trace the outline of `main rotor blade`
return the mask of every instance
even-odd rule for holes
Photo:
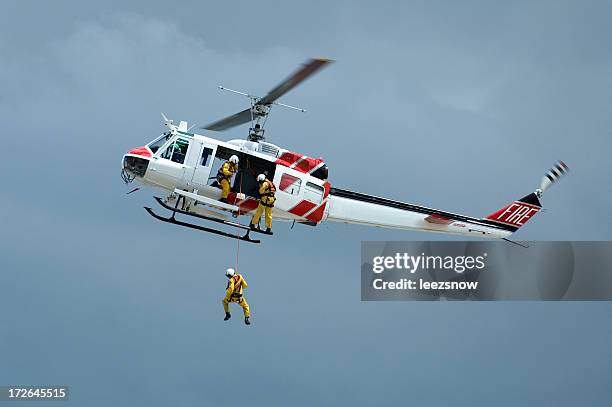
[[[334,60],[322,58],[314,58],[309,60],[305,63],[296,71],[274,88],[265,96],[259,100],[256,104],[264,105],[268,105],[276,100],[323,67],[332,62]]]
[[[218,131],[222,131],[232,127],[240,125],[251,121],[252,116],[250,107],[248,109],[222,119],[202,127],[200,128],[207,130]]]

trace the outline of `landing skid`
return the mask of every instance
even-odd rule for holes
[[[165,222],[198,230],[230,238],[237,239],[253,243],[260,243],[260,240],[255,239],[251,239],[249,235],[251,231],[250,227],[236,222],[227,221],[203,215],[193,213],[169,206],[161,199],[155,196],[156,201],[164,208],[172,212],[172,215],[168,218],[162,216],[156,213],[149,207],[145,207],[145,209],[150,215],[159,220]],[[178,221],[175,216],[178,213],[210,221],[215,222],[245,230],[248,231],[242,236],[216,229],[206,227],[186,222]],[[259,232],[255,230],[254,232]]]
[[[245,230],[268,235],[272,235],[273,234],[259,229],[250,229],[250,226],[245,225],[237,222],[228,221],[210,216],[203,215],[191,212],[175,207],[170,206],[164,202],[162,198],[156,197],[153,198],[158,202],[160,206],[170,211],[206,220],[238,228]]]

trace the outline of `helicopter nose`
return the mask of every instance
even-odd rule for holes
[[[126,172],[134,177],[144,177],[149,164],[149,161],[152,155],[150,151],[147,147],[140,147],[132,149],[129,152],[123,156],[122,165],[122,172]]]

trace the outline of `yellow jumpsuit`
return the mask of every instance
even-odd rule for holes
[[[225,312],[228,313],[229,311],[229,302],[235,302],[237,303],[243,308],[245,318],[250,316],[250,310],[249,306],[247,302],[243,296],[243,289],[249,287],[245,280],[240,274],[237,274],[230,278],[227,286],[226,295],[222,301],[223,307]]]
[[[262,213],[265,212],[265,219],[266,227],[270,229],[272,228],[272,209],[274,205],[276,199],[274,195],[276,191],[276,189],[273,183],[266,178],[259,188],[260,200],[259,205],[252,219],[251,224],[257,225],[259,224]]]
[[[228,195],[230,191],[230,182],[231,178],[237,170],[237,165],[230,162],[231,161],[226,161],[219,169],[217,176],[217,180],[221,186],[222,192],[222,199],[227,199]]]

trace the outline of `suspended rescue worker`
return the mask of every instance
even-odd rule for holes
[[[229,320],[231,317],[229,310],[229,302],[237,302],[243,309],[246,325],[250,325],[250,309],[248,304],[243,295],[243,289],[249,287],[242,275],[236,273],[233,268],[228,268],[225,274],[229,280],[227,285],[226,294],[222,302],[225,313],[225,321]]]
[[[257,178],[259,185],[259,192],[260,198],[259,205],[252,219],[250,226],[252,230],[259,229],[259,223],[263,212],[265,212],[266,233],[272,234],[271,227],[272,229],[272,209],[276,200],[275,195],[276,189],[273,183],[269,180],[268,180],[264,174],[259,174]]]
[[[217,180],[222,190],[222,196],[220,200],[222,202],[227,203],[227,198],[230,191],[230,182],[233,175],[237,172],[238,168],[239,159],[236,155],[232,155],[219,169],[217,175]]]

